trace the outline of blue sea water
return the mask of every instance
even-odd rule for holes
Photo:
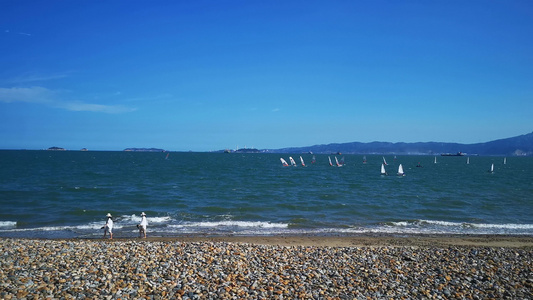
[[[311,154],[294,154],[189,153],[175,152],[167,153],[80,151],[0,151],[0,237],[61,238],[100,238],[103,234],[102,227],[108,212],[114,216],[116,237],[136,237],[141,212],[147,212],[149,236],[226,235],[278,235],[282,234],[347,235],[480,234],[533,235],[533,157],[508,157],[505,165],[502,157],[469,157],[451,157],[431,156],[386,156],[388,176],[380,176],[381,155],[367,155],[365,164],[362,155],[337,155],[346,161],[343,167],[329,166],[328,155],[316,155],[316,163],[311,164]],[[301,155],[307,166],[283,167],[279,158],[289,161],[291,155],[298,162]],[[399,163],[403,165],[406,175],[402,177],[396,175]],[[487,172],[493,162],[495,166],[494,174]]]

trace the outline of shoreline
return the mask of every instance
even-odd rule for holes
[[[210,242],[219,242],[246,243],[258,245],[326,247],[450,247],[454,246],[483,247],[533,248],[533,237],[495,236],[469,236],[465,237],[457,236],[413,236],[405,237],[383,236],[375,237],[377,236],[225,236],[223,237],[148,237],[147,240],[152,241]]]
[[[157,242],[172,242],[195,243],[207,242],[220,243],[243,243],[256,245],[322,247],[442,247],[452,247],[456,246],[475,247],[529,248],[533,248],[533,236],[495,235],[413,235],[405,236],[383,235],[359,235],[355,236],[347,235],[334,236],[328,235],[274,235],[262,236],[258,235],[250,236],[218,235],[202,236],[192,235],[161,237],[163,236],[150,237],[149,232],[147,239],[135,237],[117,237],[112,240],[100,238],[18,238],[2,237],[0,240],[6,239],[72,241],[97,241],[120,242],[136,241]]]

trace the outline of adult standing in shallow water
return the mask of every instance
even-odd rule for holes
[[[113,238],[113,234],[112,231],[114,223],[112,219],[112,216],[109,212],[107,215],[107,219],[106,223],[104,227],[104,234],[103,238],[105,238],[107,233],[109,233],[111,239]]]
[[[141,237],[141,234],[144,234],[144,238],[146,238],[146,234],[147,222],[146,215],[143,211],[141,214],[141,218],[142,217],[140,224],[138,225],[139,231],[139,237]]]

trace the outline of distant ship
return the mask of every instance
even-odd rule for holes
[[[453,154],[455,153],[442,153],[441,156],[463,156],[467,154],[462,152],[456,152],[458,153]]]

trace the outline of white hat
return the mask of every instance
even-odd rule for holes
[[[145,216],[147,215],[143,212],[142,211],[141,216]]]
[[[107,213],[107,217],[111,217],[113,216],[109,213]]]

